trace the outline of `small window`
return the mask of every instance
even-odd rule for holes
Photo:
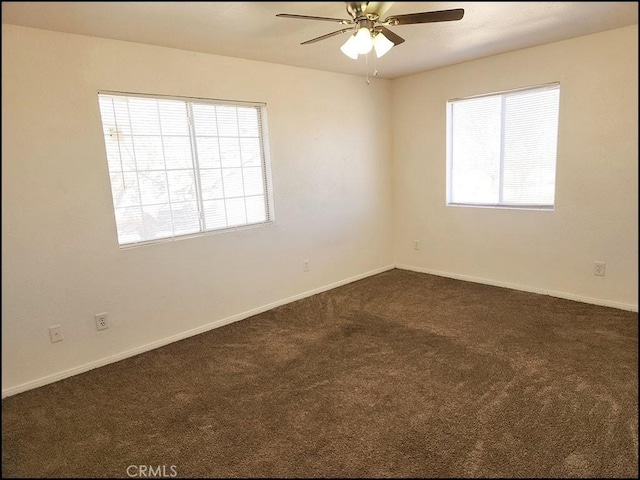
[[[453,100],[447,102],[447,205],[552,209],[554,205],[558,123],[559,111],[559,83],[549,85]]]
[[[264,105],[141,95],[99,93],[99,99],[119,244],[123,246],[271,222],[273,216],[270,198],[269,168]]]

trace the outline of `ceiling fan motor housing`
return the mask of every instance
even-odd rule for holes
[[[368,2],[346,2],[346,7],[347,11],[354,20],[356,20],[360,17],[365,16],[365,10],[367,6]]]

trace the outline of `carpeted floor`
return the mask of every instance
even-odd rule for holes
[[[2,401],[2,477],[125,477],[130,476],[233,477],[636,477],[638,473],[638,313],[399,270],[392,270],[105,367],[8,398]]]

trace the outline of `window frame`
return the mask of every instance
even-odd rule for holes
[[[261,227],[275,224],[275,214],[271,156],[268,129],[267,106],[265,102],[244,101],[183,96],[116,91],[110,90],[97,90],[97,99],[99,104],[101,96],[116,96],[128,98],[142,98],[160,100],[170,100],[184,102],[187,109],[191,111],[194,104],[203,104],[219,106],[252,107],[259,110],[258,121],[261,166],[264,182],[264,198],[266,219],[263,221],[202,230],[202,221],[200,221],[200,231],[130,242],[121,243],[116,215],[116,208],[111,181],[112,172],[109,167],[109,160],[105,140],[105,125],[103,121],[101,108],[98,106],[104,148],[104,152],[109,180],[109,189],[112,201],[112,210],[116,232],[116,239],[120,249],[127,249],[147,245],[171,242],[180,240]],[[198,137],[195,133],[194,125],[190,123],[189,130],[189,140],[192,147],[192,155],[191,159],[197,187],[196,202],[199,209],[202,202],[200,183],[201,168],[193,153],[193,147]],[[192,121],[192,115],[188,119]],[[164,172],[168,171],[165,166]],[[141,171],[136,168],[135,172]]]
[[[451,202],[453,187],[453,154],[453,107],[456,102],[487,97],[502,97],[502,102],[508,95],[531,91],[557,89],[560,97],[560,81],[548,83],[522,87],[500,91],[449,99],[446,104],[446,179],[445,206],[461,207],[524,210],[554,211],[556,204],[558,144],[560,117],[560,98],[558,98],[558,122],[556,134],[556,151],[554,169],[554,195],[552,204],[541,204],[537,203],[523,204],[504,203],[470,202]],[[501,150],[500,169],[500,177],[502,178],[504,173],[503,154]],[[504,133],[504,117],[501,123],[501,129]],[[498,194],[502,197],[502,191]]]

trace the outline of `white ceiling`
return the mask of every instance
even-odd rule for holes
[[[370,54],[368,67],[363,56],[354,61],[341,53],[339,48],[347,37],[346,33],[308,45],[300,45],[301,42],[344,28],[337,23],[275,17],[278,12],[349,19],[344,2],[18,2],[2,1],[2,23],[136,42],[342,73],[361,75],[373,69],[374,55]],[[551,42],[627,26],[638,23],[638,2],[393,2],[382,18],[396,14],[463,8],[466,13],[461,21],[397,26],[389,29],[407,40],[374,63],[380,77],[391,79],[443,66]]]

